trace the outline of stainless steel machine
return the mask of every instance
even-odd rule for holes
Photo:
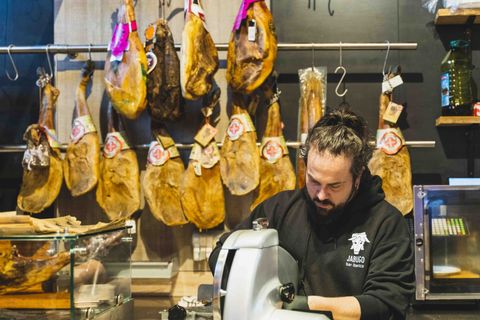
[[[280,286],[291,283],[297,289],[298,273],[297,262],[288,252],[279,246],[277,230],[267,228],[267,220],[256,220],[254,224],[254,230],[239,230],[231,234],[223,245],[218,258],[214,275],[213,302],[213,318],[228,320],[249,320],[318,319],[329,319],[326,316],[314,313],[294,311],[282,309],[282,302],[279,292]]]

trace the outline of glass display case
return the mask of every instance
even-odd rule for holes
[[[125,227],[97,232],[81,234],[58,233],[50,235],[0,236],[0,319],[133,319],[133,302],[131,298],[131,272],[130,261],[132,240]]]
[[[480,186],[446,186],[424,185],[414,187],[414,194],[415,198],[414,209],[415,254],[416,300],[467,300],[480,298]]]

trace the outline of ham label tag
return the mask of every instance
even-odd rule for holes
[[[147,158],[147,161],[153,165],[157,166],[161,166],[166,163],[170,159],[175,158],[180,156],[178,151],[175,145],[165,148],[160,142],[156,141],[152,141],[150,144],[149,150]]]
[[[393,124],[396,124],[398,120],[403,109],[403,106],[395,103],[394,102],[390,102],[383,116],[383,120],[387,121]]]
[[[389,155],[393,155],[399,152],[405,143],[403,136],[401,132],[398,128],[388,128],[386,129],[378,129],[376,136],[376,148],[382,150],[385,154]]]
[[[198,143],[194,143],[191,153],[189,158],[195,162],[196,162],[202,167],[207,169],[211,168],[217,164],[220,160],[220,155],[218,147],[215,141],[212,141],[207,147],[203,148]],[[201,176],[201,170],[199,175],[198,173],[197,176]]]
[[[262,142],[260,149],[261,156],[271,163],[275,163],[283,157],[284,155],[288,155],[288,149],[286,145],[285,140],[283,136],[277,137],[263,137]]]
[[[256,130],[253,124],[249,115],[244,113],[232,115],[230,121],[229,125],[227,129],[227,134],[230,140],[234,141],[238,139],[246,132],[251,132]]]
[[[108,133],[106,137],[104,146],[103,153],[106,158],[113,158],[123,150],[130,149],[130,147],[121,132],[112,132]]]
[[[132,21],[128,23],[118,23],[115,27],[112,36],[112,38],[108,46],[108,51],[111,51],[110,61],[117,61],[122,62],[124,52],[128,50],[129,46],[129,41],[128,41],[130,33],[137,30],[137,26],[136,21]]]
[[[237,31],[240,27],[243,20],[246,19],[249,7],[255,2],[263,1],[265,0],[243,0],[240,7],[236,17],[232,31]]]
[[[74,120],[70,137],[73,143],[77,143],[85,134],[95,132],[97,131],[92,119],[90,115],[86,115],[84,116],[78,117]]]
[[[399,85],[403,84],[403,81],[400,75],[398,75],[390,79],[386,80],[382,82],[382,93],[388,93],[392,92],[394,88],[398,87]]]
[[[217,132],[216,128],[207,123],[201,129],[195,136],[194,138],[195,142],[199,143],[202,147],[206,147],[215,136]]]
[[[186,12],[192,13],[197,16],[203,21],[205,21],[205,14],[203,9],[202,4],[200,0],[185,0],[184,5],[185,3],[184,10]]]
[[[253,20],[248,21],[248,40],[252,42],[255,42],[256,38],[256,31],[257,33],[256,23],[255,19],[251,19]]]
[[[157,166],[161,166],[167,162],[171,157],[169,150],[165,150],[161,144],[156,141],[152,141],[154,142],[151,142],[150,147],[148,152],[147,161],[151,164]]]

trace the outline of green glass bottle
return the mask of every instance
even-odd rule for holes
[[[472,115],[472,99],[471,76],[472,66],[470,56],[470,42],[465,40],[455,40],[450,42],[450,50],[441,63],[441,95],[442,115],[447,116],[467,116]]]

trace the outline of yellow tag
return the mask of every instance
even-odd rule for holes
[[[391,123],[396,124],[398,120],[403,109],[403,106],[395,103],[394,102],[390,102],[383,116],[383,120],[387,121]]]
[[[161,143],[164,148],[167,149],[173,146],[175,146],[175,142],[174,141],[171,137],[167,136],[162,136],[161,134],[154,130],[153,134],[156,140],[160,143]]]
[[[217,132],[216,128],[207,123],[201,129],[196,135],[193,139],[203,147],[206,147],[215,136]]]

